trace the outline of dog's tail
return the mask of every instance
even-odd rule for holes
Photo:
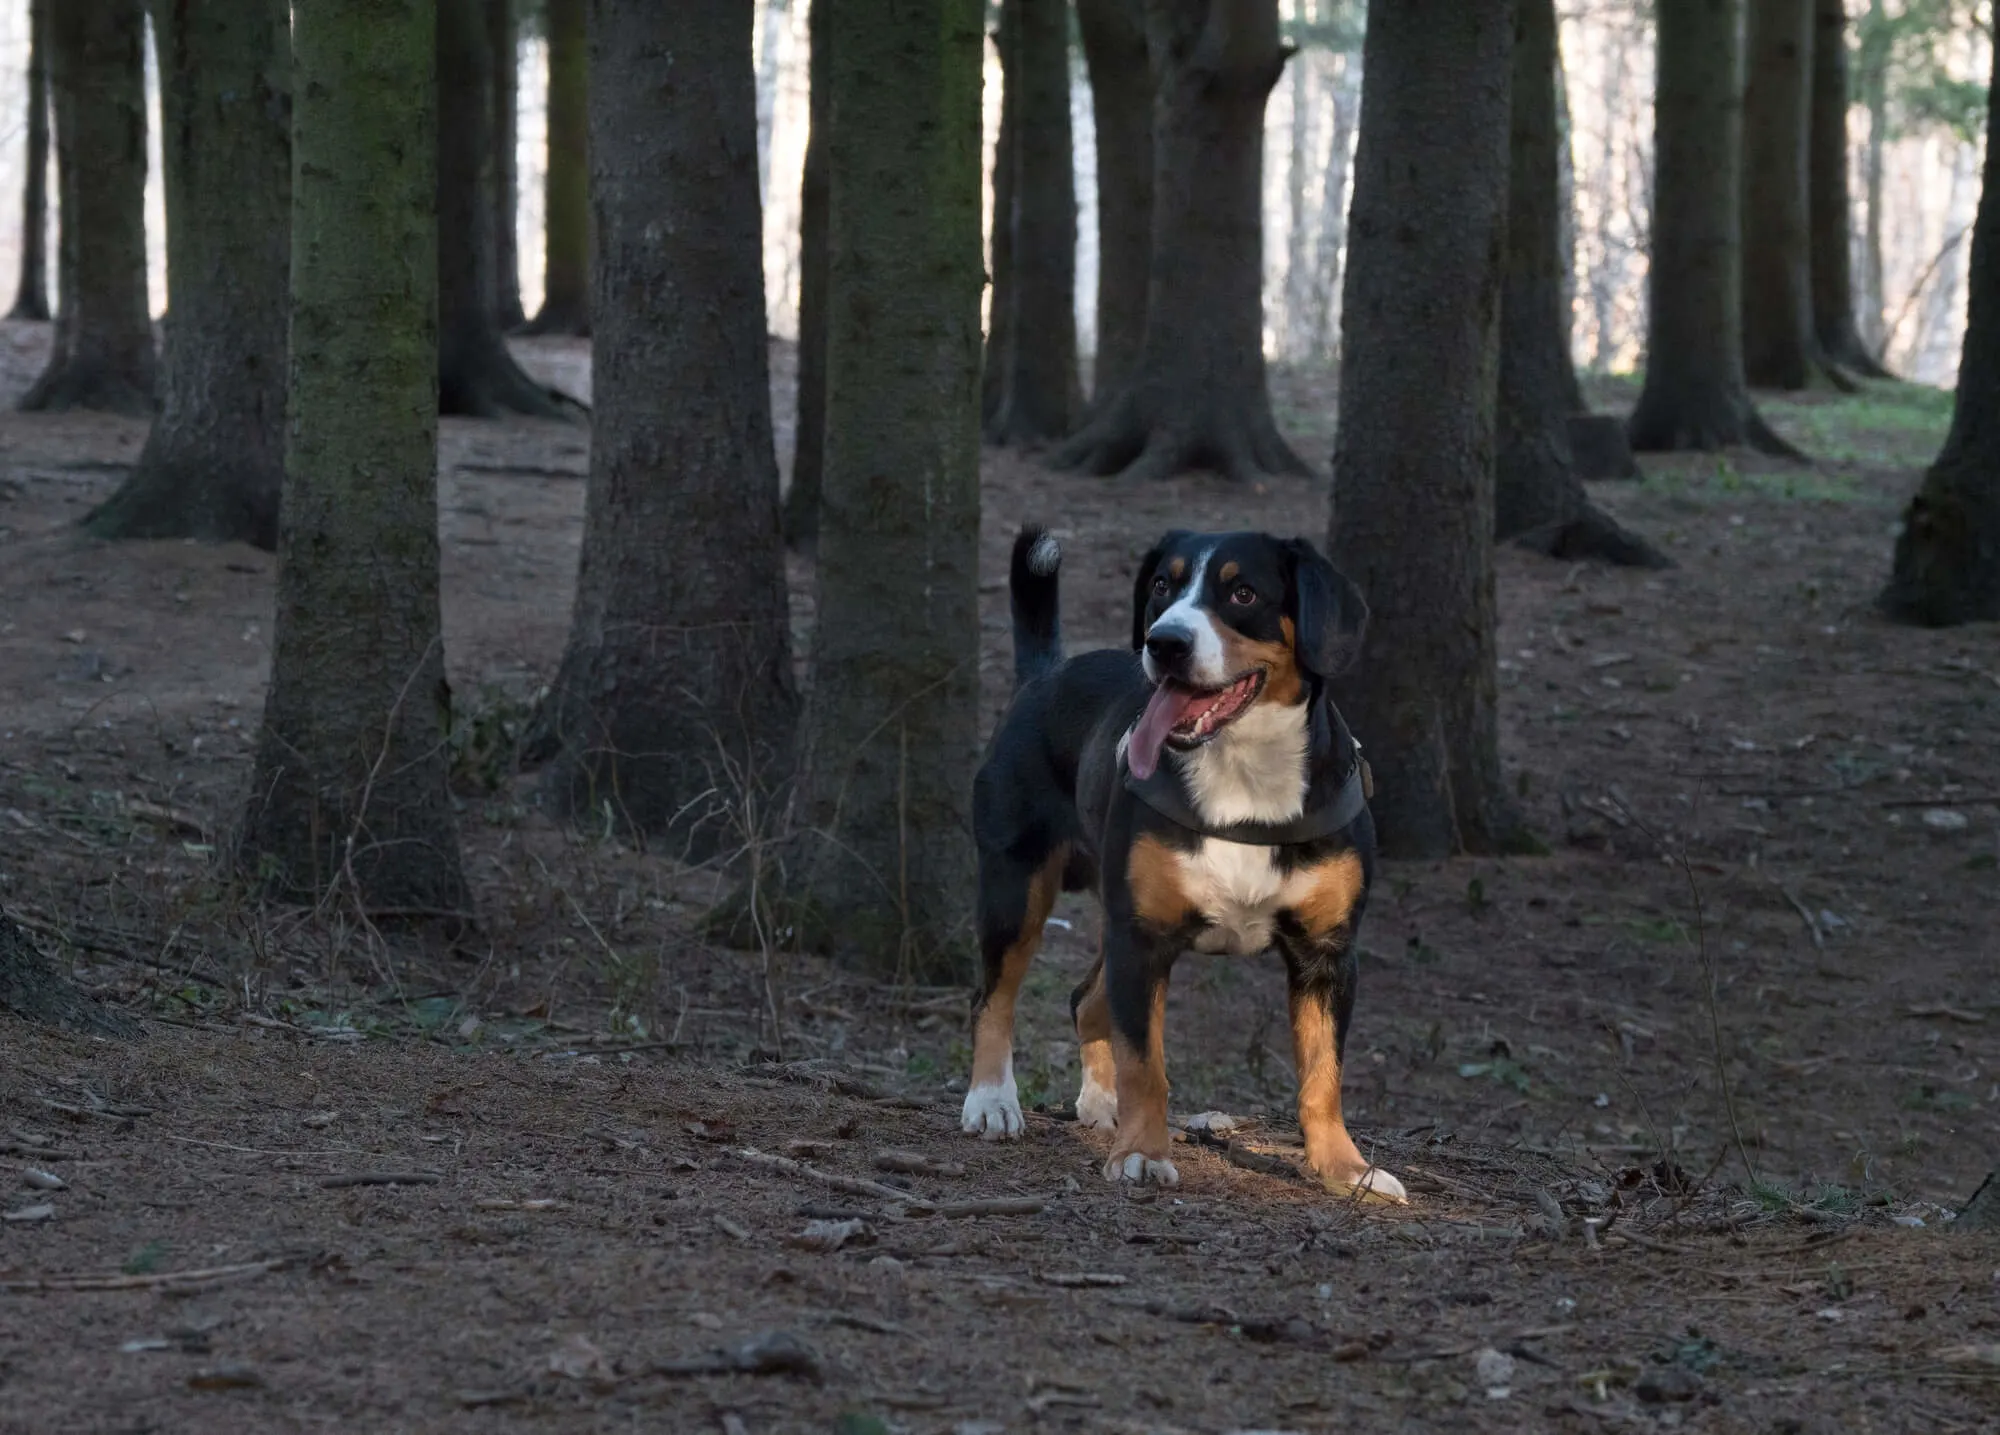
[[[1059,570],[1062,552],[1056,539],[1043,527],[1029,524],[1020,531],[1014,543],[1010,571],[1010,598],[1017,688],[1055,669],[1063,661],[1059,614]]]

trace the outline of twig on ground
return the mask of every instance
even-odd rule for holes
[[[735,1148],[726,1153],[747,1164],[818,1182],[831,1189],[895,1202],[926,1210],[936,1209],[935,1204],[913,1193],[862,1178],[847,1177],[821,1171],[800,1161],[747,1148]]]
[[[0,1292],[17,1293],[151,1289],[188,1284],[210,1284],[251,1277],[284,1269],[302,1258],[293,1254],[258,1261],[224,1266],[166,1272],[62,1275],[20,1280],[0,1281]]]
[[[327,1189],[403,1185],[433,1185],[442,1182],[442,1173],[421,1171],[375,1171],[342,1174],[323,1178],[319,1186]]]
[[[1817,919],[1809,907],[1793,893],[1773,879],[1779,891],[1802,919],[1815,949],[1823,950],[1825,944],[1823,931]]]

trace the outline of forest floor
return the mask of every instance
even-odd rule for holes
[[[1658,574],[1499,554],[1504,759],[1550,855],[1386,866],[1370,910],[1346,1096],[1357,1138],[1412,1189],[1408,1209],[1355,1208],[1299,1180],[1276,962],[1188,958],[1168,1016],[1175,1113],[1225,1110],[1248,1131],[1231,1150],[1188,1141],[1177,1191],[1128,1193],[1098,1178],[1105,1141],[1062,1120],[1077,1077],[1065,996],[1086,965],[1095,916],[1066,898],[1024,996],[1019,1064],[1031,1122],[1018,1146],[961,1137],[966,990],[866,983],[806,958],[716,949],[700,930],[723,876],[546,821],[507,739],[560,653],[580,534],[586,434],[565,424],[444,422],[441,459],[445,638],[464,725],[453,751],[479,931],[451,952],[388,946],[341,914],[255,911],[217,877],[210,855],[242,795],[267,667],[274,560],[246,548],[86,540],[73,521],[114,487],[144,440],[140,422],[8,412],[41,362],[44,327],[0,325],[0,901],[94,990],[146,1019],[143,1040],[95,1041],[1,1023],[0,1430],[712,1430],[725,1431],[1974,1430],[2000,1421],[2000,1241],[1939,1229],[1999,1154],[2000,631],[1909,632],[1872,616],[1899,508],[1944,433],[1949,396],[1904,386],[1764,403],[1773,423],[1818,458],[1807,468],[1737,454],[1647,462],[1644,482],[1599,485],[1600,501],[1678,560]],[[1006,696],[1005,545],[1021,520],[1048,520],[1065,538],[1065,627],[1075,647],[1123,640],[1132,560],[1167,526],[1324,531],[1324,480],[1242,491],[1201,476],[1147,486],[1059,477],[1018,456],[985,456],[983,684],[990,718]],[[1333,397],[1325,374],[1276,377],[1282,423],[1323,464]],[[525,360],[575,392],[589,380],[583,345],[537,340]],[[810,571],[794,568],[796,633],[810,635]],[[774,347],[778,413],[789,415],[789,353]],[[1591,386],[1605,410],[1630,404],[1629,382]]]

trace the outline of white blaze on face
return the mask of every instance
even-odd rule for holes
[[[1206,570],[1213,553],[1211,548],[1201,553],[1183,576],[1183,585],[1174,601],[1153,621],[1148,633],[1165,628],[1183,630],[1191,640],[1192,650],[1185,678],[1195,686],[1209,688],[1225,687],[1235,675],[1226,670],[1222,638],[1211,611],[1201,606]],[[1157,682],[1162,674],[1149,653],[1142,661],[1148,680]]]

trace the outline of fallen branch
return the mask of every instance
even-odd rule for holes
[[[803,1179],[816,1181],[833,1190],[896,1202],[927,1211],[936,1209],[936,1205],[910,1192],[867,1179],[847,1177],[825,1172],[799,1161],[747,1148],[735,1148],[726,1153],[748,1164]]]
[[[152,1289],[190,1284],[209,1284],[251,1277],[284,1269],[301,1258],[296,1255],[287,1255],[260,1261],[225,1266],[157,1273],[55,1276],[0,1282],[0,1293],[28,1293]]]
[[[1037,1214],[1046,1208],[1043,1199],[1032,1197],[998,1197],[994,1198],[979,1198],[943,1203],[930,1208],[938,1215],[947,1218],[960,1218],[987,1215],[1012,1216]]]

